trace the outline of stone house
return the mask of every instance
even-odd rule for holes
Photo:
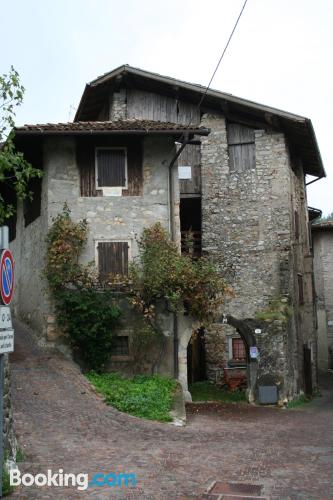
[[[314,272],[316,296],[316,302],[318,327],[318,367],[322,370],[333,369],[333,221],[319,223],[312,225],[312,241],[314,257]]]
[[[18,263],[16,312],[39,332],[41,339],[58,342],[52,310],[40,276],[45,250],[44,238],[52,219],[67,201],[75,219],[88,218],[91,229],[83,260],[95,260],[101,274],[111,271],[126,272],[127,262],[137,254],[136,236],[148,225],[160,220],[184,250],[184,237],[190,229],[195,237],[195,253],[211,256],[225,274],[235,293],[225,304],[222,312],[237,320],[247,320],[241,328],[219,323],[195,336],[186,318],[165,318],[165,334],[168,339],[161,372],[178,375],[185,390],[188,382],[205,377],[219,382],[228,369],[256,366],[252,398],[256,397],[258,383],[278,386],[280,399],[291,397],[305,388],[306,376],[316,385],[317,348],[313,300],[312,259],[309,237],[305,176],[320,178],[325,174],[311,121],[306,118],[210,89],[198,108],[198,103],[204,91],[203,87],[124,65],[87,84],[72,124],[27,125],[16,130],[16,143],[30,162],[44,170],[43,179],[32,186],[35,196],[33,202],[18,206],[17,218],[11,222],[12,246]],[[117,369],[128,368],[131,362],[131,327],[117,339],[115,361]],[[271,300],[289,304],[290,315],[270,322],[258,322],[255,314],[266,309]],[[248,330],[252,344],[259,347],[260,359],[250,359]]]

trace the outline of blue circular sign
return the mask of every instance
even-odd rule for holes
[[[12,254],[9,250],[4,250],[1,255],[0,262],[0,293],[2,302],[5,306],[9,305],[12,299],[14,287],[14,262]]]

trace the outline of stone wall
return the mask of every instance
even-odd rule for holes
[[[42,187],[41,215],[25,228],[23,202],[18,202],[17,217],[16,238],[10,244],[10,249],[12,250],[15,262],[15,287],[12,305],[12,313],[31,326],[41,339],[46,328],[49,306],[49,299],[45,284],[42,279],[42,273],[46,246],[45,241],[48,224],[48,174],[46,171],[43,178]]]
[[[144,228],[159,221],[168,230],[170,225],[168,182],[168,167],[174,146],[172,138],[164,136],[148,136],[143,139],[143,196],[127,196],[81,197],[79,172],[76,161],[75,138],[48,138],[44,144],[44,163],[43,194],[41,216],[28,226],[24,227],[23,207],[19,206],[18,215],[17,238],[10,244],[18,264],[16,278],[16,299],[14,305],[15,314],[34,328],[44,338],[53,343],[58,342],[59,332],[56,326],[51,302],[46,290],[46,284],[41,275],[44,263],[45,251],[45,237],[54,217],[61,212],[65,201],[69,207],[74,221],[86,218],[89,224],[89,232],[87,244],[81,262],[97,261],[97,245],[100,240],[129,241],[129,257],[133,258],[138,254],[137,239]],[[173,213],[177,220],[175,224],[176,236],[179,242],[179,195],[176,190],[174,200]],[[176,168],[174,170],[174,182],[177,182]]]
[[[272,326],[274,333],[261,339],[263,354],[260,361],[267,367],[274,366],[284,380],[284,393],[292,397],[302,386],[302,370],[303,342],[314,341],[312,295],[305,279],[305,303],[301,307],[298,303],[297,272],[308,276],[311,271],[311,258],[307,263],[304,257],[309,255],[309,246],[307,233],[306,200],[304,189],[304,178],[301,166],[297,168],[292,160],[283,134],[273,131],[255,130],[255,149],[256,161],[255,168],[240,172],[229,171],[229,165],[226,123],[222,115],[204,115],[201,124],[212,129],[211,135],[202,139],[202,229],[203,251],[215,260],[233,288],[234,296],[226,299],[223,311],[240,319],[255,317],[256,313],[266,308],[270,299],[283,295],[289,298],[293,312],[287,326]],[[227,359],[224,338],[236,333],[231,327],[215,325],[206,335],[208,375],[213,379]],[[297,240],[295,236],[294,215],[295,207],[299,210],[300,235]],[[217,336],[220,353],[215,348]],[[315,341],[312,349],[315,356]]]
[[[318,364],[320,369],[325,370],[333,368],[333,278],[333,230],[323,230],[315,229],[313,233],[314,269],[316,295],[317,299],[318,331]]]

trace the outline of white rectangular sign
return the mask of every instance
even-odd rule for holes
[[[178,169],[178,175],[180,180],[190,180],[192,177],[192,170],[191,166],[179,166]]]
[[[10,329],[6,330],[0,331],[0,354],[12,352],[14,351],[14,331],[13,329]]]
[[[12,327],[11,312],[9,307],[4,306],[0,306],[0,329],[11,329]]]

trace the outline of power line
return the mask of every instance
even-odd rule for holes
[[[220,57],[216,67],[208,84],[197,106],[199,109],[203,101],[206,96],[211,84],[220,65],[229,45],[236,29],[244,10],[248,0],[245,0],[239,15],[237,19],[230,35],[222,53]],[[191,120],[189,124],[190,125],[192,120]]]
[[[227,50],[233,36],[235,32],[244,10],[248,0],[245,0],[240,12],[234,25],[226,44],[220,57],[215,69],[205,90],[201,97],[196,109],[200,109],[200,107],[203,101],[206,96],[211,84],[220,65]],[[188,128],[192,123],[193,119],[192,117],[187,125]],[[173,151],[173,147],[170,151],[170,152]]]

